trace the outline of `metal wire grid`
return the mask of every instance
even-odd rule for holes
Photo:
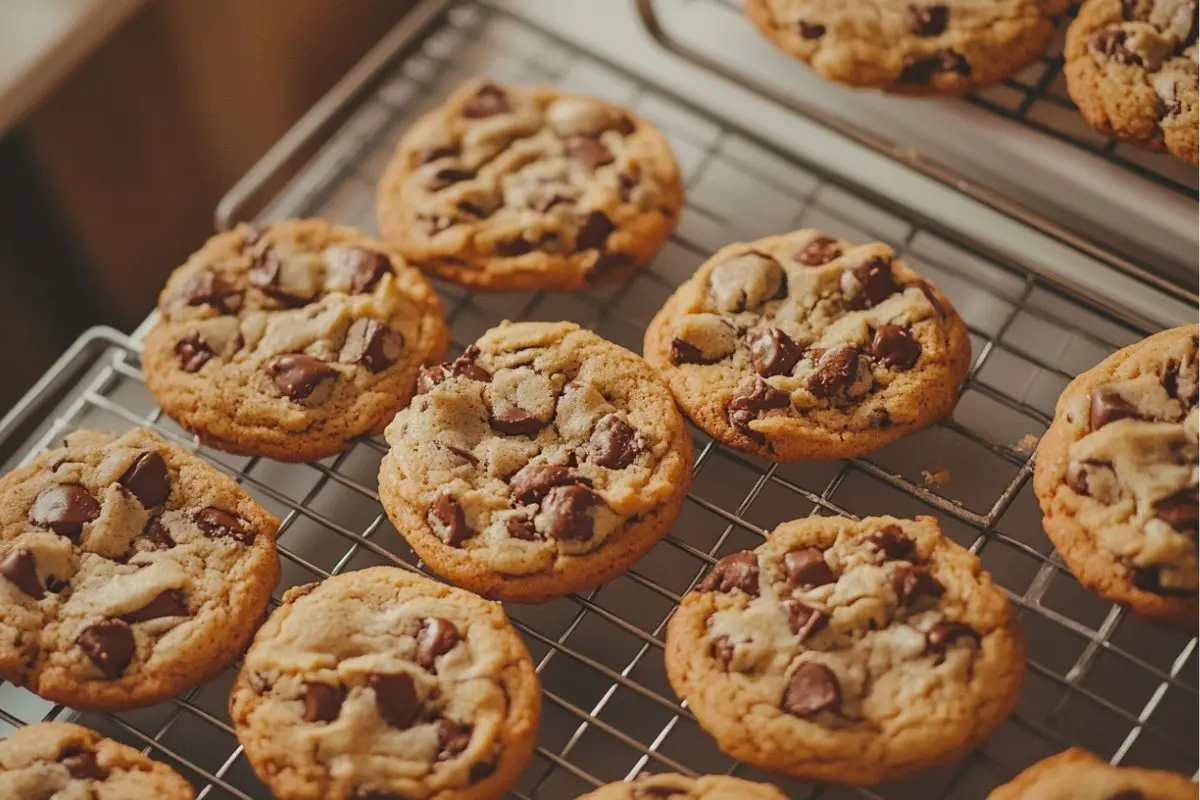
[[[976,357],[954,418],[862,461],[771,465],[730,451],[697,434],[696,478],[680,519],[668,537],[626,575],[595,591],[540,606],[506,608],[534,655],[547,699],[537,754],[512,796],[523,800],[572,798],[598,784],[648,771],[727,772],[775,783],[794,798],[981,797],[1032,761],[1074,743],[1118,763],[1154,766],[1194,774],[1197,767],[1196,641],[1142,623],[1079,588],[1046,542],[1028,486],[1032,456],[1020,438],[1043,431],[1058,392],[1072,375],[1148,331],[1082,303],[1022,269],[955,246],[912,223],[779,159],[710,119],[695,116],[650,88],[516,21],[468,5],[458,9],[381,87],[270,209],[270,216],[318,215],[372,229],[373,183],[399,129],[466,75],[481,71],[503,80],[538,80],[622,99],[663,127],[687,174],[689,203],[678,233],[649,269],[617,286],[580,294],[474,295],[440,284],[458,348],[503,318],[572,319],[636,350],[645,322],[666,296],[719,243],[807,224],[851,238],[887,240],[947,292],[969,323]],[[721,755],[667,686],[661,663],[664,624],[679,599],[719,556],[755,544],[779,521],[808,513],[883,514],[937,516],[947,534],[974,551],[1019,607],[1029,650],[1029,674],[1018,711],[991,739],[963,762],[873,790],[824,787],[758,773]],[[421,565],[383,516],[373,487],[384,444],[372,439],[321,463],[287,465],[199,448],[155,407],[141,379],[135,343],[100,329],[61,370],[98,360],[98,368],[62,408],[48,413],[49,425],[27,450],[27,459],[79,426],[119,430],[142,424],[191,447],[237,480],[281,518],[280,546],[285,568],[278,595],[290,586],[381,562],[418,570]],[[81,721],[180,768],[207,798],[267,798],[235,743],[225,707],[231,676],[227,673],[162,706],[122,715],[84,714]],[[10,686],[0,686],[0,718],[11,725],[73,715]],[[759,220],[738,210],[751,197]]]

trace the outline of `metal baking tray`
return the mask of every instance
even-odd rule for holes
[[[731,88],[719,99],[729,113],[717,118],[695,97],[708,96],[710,76],[679,66],[694,84],[689,96],[658,79],[684,80],[658,64],[661,48],[646,39],[621,67],[523,15],[520,5],[424,0],[226,197],[217,214],[222,226],[243,219],[318,215],[374,231],[374,185],[401,131],[464,79],[480,72],[504,81],[550,84],[624,101],[665,130],[687,179],[688,203],[678,231],[648,269],[614,286],[580,293],[475,294],[439,282],[457,350],[503,319],[571,319],[637,352],[651,314],[709,252],[728,242],[802,226],[819,227],[850,239],[887,241],[949,294],[969,324],[976,359],[953,418],[858,461],[773,464],[728,451],[697,432],[697,475],[679,520],[668,536],[627,574],[592,592],[537,606],[506,606],[537,661],[546,705],[536,755],[510,797],[526,800],[569,800],[598,785],[649,771],[734,774],[777,784],[792,798],[980,798],[1034,761],[1074,743],[1113,761],[1196,773],[1199,717],[1196,639],[1144,623],[1079,587],[1045,538],[1029,483],[1033,442],[1045,429],[1058,394],[1069,379],[1108,353],[1155,330],[1195,319],[1195,300],[1141,281],[1042,232],[968,200],[908,166],[826,132],[800,157],[776,145],[768,129],[815,131],[812,122]],[[1029,651],[1029,675],[1016,713],[967,759],[900,782],[867,789],[821,786],[760,773],[723,756],[666,684],[662,658],[664,625],[679,598],[721,554],[756,545],[777,522],[811,513],[934,515],[948,535],[976,552],[1019,609]],[[199,446],[157,409],[139,373],[139,345],[145,325],[129,337],[107,329],[91,330],[0,422],[0,445],[16,452],[9,465],[27,460],[77,427],[123,430],[141,424],[187,446],[229,474],[281,518],[283,578],[275,597],[290,586],[375,564],[423,568],[383,514],[374,487],[384,443],[373,438],[334,458],[305,465],[231,456]],[[45,719],[75,719],[144,750],[192,780],[202,798],[270,798],[240,752],[226,713],[229,673],[160,706],[125,714],[79,714],[0,684],[0,730]],[[633,8],[604,3],[636,26]],[[868,167],[873,184],[856,179]]]

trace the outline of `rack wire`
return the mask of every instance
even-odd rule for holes
[[[562,800],[644,771],[724,772],[777,784],[792,798],[981,798],[1033,761],[1074,743],[1118,764],[1136,764],[1196,774],[1199,718],[1196,639],[1151,626],[1081,589],[1048,544],[1030,488],[1032,441],[1048,424],[1056,397],[1069,379],[1113,350],[1149,334],[1150,328],[1117,310],[1083,300],[1039,273],[972,246],[968,233],[936,230],[826,175],[814,173],[634,77],[521,21],[471,3],[456,4],[414,50],[389,68],[346,122],[263,214],[263,218],[318,215],[373,231],[374,184],[401,130],[467,76],[482,72],[504,81],[533,81],[599,94],[627,103],[665,130],[686,176],[688,201],[679,230],[649,268],[615,286],[575,294],[531,293],[479,295],[439,283],[457,349],[503,319],[570,319],[638,352],[646,322],[666,297],[716,246],[780,230],[812,225],[852,240],[885,240],[948,294],[969,324],[975,359],[953,418],[862,460],[773,464],[732,452],[696,432],[696,476],[680,519],[664,541],[625,575],[594,591],[541,605],[506,607],[536,660],[546,699],[537,752],[511,796],[523,800]],[[1029,673],[1017,711],[988,741],[964,760],[899,783],[863,789],[821,786],[760,773],[723,756],[668,687],[662,663],[664,625],[680,598],[721,555],[758,544],[772,526],[803,514],[932,514],[948,536],[974,551],[1018,607],[1029,653]],[[337,457],[305,465],[231,456],[199,446],[156,407],[139,372],[139,339],[97,328],[77,344],[0,427],[1,439],[27,418],[43,423],[21,451],[25,461],[81,426],[117,431],[144,425],[187,447],[232,476],[279,517],[283,575],[276,598],[288,587],[374,564],[424,568],[381,512],[375,486],[384,443],[369,438]],[[225,708],[232,673],[226,673],[165,704],[133,713],[79,715],[8,685],[0,686],[0,726],[72,717],[172,765],[193,782],[202,798],[268,798],[238,748]]]

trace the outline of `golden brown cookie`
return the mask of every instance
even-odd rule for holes
[[[1057,402],[1055,418],[1039,445],[1033,486],[1043,511],[1045,529],[1068,566],[1085,586],[1141,615],[1195,631],[1197,623],[1197,509],[1198,447],[1197,326],[1167,330],[1120,350],[1073,380]]]
[[[1197,800],[1197,786],[1187,777],[1164,771],[1134,768],[1115,768],[1084,750],[1072,748],[1032,765],[1009,783],[996,789],[988,796],[988,800]]]
[[[315,460],[345,450],[357,436],[379,433],[409,399],[421,365],[442,359],[448,339],[440,301],[419,272],[409,267],[396,249],[349,228],[318,220],[290,220],[263,227],[243,225],[213,237],[170,276],[159,302],[159,321],[147,335],[142,358],[147,383],[165,412],[207,444],[229,452],[293,461]]]
[[[562,93],[552,89],[503,85],[479,79],[464,85],[439,109],[423,117],[405,134],[379,185],[377,205],[380,229],[414,264],[433,275],[481,290],[581,289],[626,275],[652,258],[674,228],[683,202],[678,167],[664,137],[649,122],[618,106],[598,98]]]
[[[693,778],[674,774],[644,774],[631,781],[609,784],[583,796],[577,800],[786,800],[786,796],[772,786],[731,777],[710,775]]]

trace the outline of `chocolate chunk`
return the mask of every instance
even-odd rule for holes
[[[1089,39],[1089,46],[1095,51],[1124,65],[1142,65],[1142,57],[1127,46],[1128,31],[1118,29],[1102,29],[1094,32]]]
[[[641,179],[641,168],[636,164],[632,164],[626,172],[621,172],[618,177],[619,189],[619,193],[623,202],[630,202],[632,198],[632,193],[639,183]]]
[[[403,345],[402,335],[389,329],[376,320],[365,317],[355,321],[349,329],[340,356],[341,360],[361,364],[373,373],[379,372],[394,363]]]
[[[1162,566],[1157,564],[1147,565],[1138,565],[1131,557],[1121,557],[1120,561],[1126,568],[1128,578],[1135,588],[1155,594],[1167,595],[1180,593],[1165,589],[1161,582],[1161,576]]]
[[[510,491],[515,502],[522,504],[539,503],[552,488],[577,484],[591,486],[591,481],[563,465],[555,464],[538,463],[525,466],[514,475],[510,482]]]
[[[675,365],[688,364],[709,364],[716,363],[724,358],[724,354],[719,358],[707,358],[699,347],[678,338],[672,340],[670,348],[670,359]]]
[[[323,381],[336,379],[337,371],[328,364],[318,359],[302,354],[288,354],[274,357],[266,363],[266,369],[279,393],[293,401],[301,401],[309,397]]]
[[[906,328],[897,325],[887,324],[877,329],[868,350],[875,359],[895,369],[903,371],[911,369],[917,362],[922,352],[921,345]]]
[[[507,435],[536,436],[538,432],[549,424],[523,409],[513,407],[497,415],[489,415],[489,423],[495,431]]]
[[[786,599],[781,604],[788,621],[792,633],[798,636],[801,642],[823,629],[827,624],[828,618],[818,610],[793,599]]]
[[[281,304],[287,306],[299,306],[308,303],[315,297],[315,293],[303,294],[294,294],[283,281],[284,260],[272,250],[268,249],[258,257],[248,273],[249,284]]]
[[[132,464],[119,479],[118,483],[134,495],[144,507],[150,508],[166,501],[170,493],[170,478],[166,463],[160,454],[152,451],[147,451],[138,456]]]
[[[483,382],[490,382],[492,375],[485,369],[479,366],[475,361],[481,353],[477,347],[470,346],[459,357],[452,362],[437,366],[422,369],[417,384],[417,394],[426,394],[435,386],[452,377],[462,377]]]
[[[271,688],[271,684],[261,675],[255,672],[249,672],[247,680],[253,693],[259,696],[263,695],[267,691]]]
[[[797,22],[796,27],[798,32],[802,38],[810,40],[821,38],[826,32],[826,26],[819,24],[806,22],[802,20]]]
[[[596,285],[608,280],[613,276],[626,270],[637,260],[632,253],[620,252],[601,251],[598,255],[595,262],[589,267],[584,276],[589,285]]]
[[[36,567],[36,558],[32,551],[26,548],[16,548],[9,553],[0,564],[0,575],[7,579],[25,594],[36,600],[42,599],[45,595],[45,591],[38,578]]]
[[[482,219],[488,217],[491,213],[485,206],[466,200],[458,201],[457,209],[471,218]]]
[[[851,273],[860,285],[857,293],[849,302],[850,308],[860,310],[876,306],[901,289],[896,283],[892,274],[892,259],[884,257],[871,259],[854,268]]]
[[[728,406],[728,416],[730,423],[744,435],[756,441],[765,442],[765,437],[748,426],[764,410],[790,407],[790,395],[773,387],[759,376],[749,392],[735,395]]]
[[[103,780],[108,777],[108,772],[98,764],[96,754],[77,745],[72,745],[65,749],[57,758],[57,762],[63,765],[74,780]]]
[[[909,55],[905,57],[901,74],[898,80],[899,84],[918,85],[930,83],[935,75],[950,73],[965,77],[969,76],[972,71],[969,63],[962,54],[952,49],[942,49],[928,55]]]
[[[472,451],[442,442],[434,442],[438,445],[457,456],[464,461],[474,465],[478,465],[479,460]]]
[[[46,581],[46,590],[52,593],[57,594],[67,587],[69,582],[61,580],[53,576],[47,576]]]
[[[731,663],[735,653],[735,647],[728,636],[719,636],[713,638],[710,644],[710,655],[721,664],[727,672]]]
[[[177,589],[172,589],[161,592],[146,605],[136,610],[123,615],[121,619],[130,624],[135,624],[161,618],[174,617],[183,617],[189,615],[183,592]]]
[[[304,710],[303,719],[307,722],[319,722],[324,723],[331,722],[337,719],[344,699],[344,692],[342,688],[314,682],[305,682],[304,687]]]
[[[752,338],[749,342],[750,359],[756,372],[763,377],[789,374],[803,356],[804,349],[779,328],[771,328]]]
[[[926,635],[926,651],[932,653],[943,653],[959,639],[965,636],[975,639],[977,645],[981,640],[980,634],[968,625],[958,622],[944,621],[933,626]]]
[[[188,373],[194,373],[200,370],[215,354],[213,350],[197,331],[192,330],[187,333],[177,341],[174,350],[178,362],[183,370]]]
[[[924,568],[912,567],[905,565],[895,570],[892,574],[891,581],[900,605],[909,606],[922,597],[936,598],[942,596],[945,590],[941,583]]]
[[[611,469],[623,469],[631,465],[643,449],[642,439],[635,429],[615,414],[608,414],[597,422],[589,439],[588,446],[588,457],[594,464]]]
[[[445,761],[456,757],[466,750],[470,742],[472,731],[471,727],[457,724],[443,717],[437,724],[437,729],[439,745],[439,751],[437,757],[437,761]]]
[[[95,623],[83,629],[76,640],[84,654],[102,673],[108,680],[114,680],[120,677],[132,659],[135,651],[135,644],[132,630],[126,622],[118,619],[107,619]]]
[[[1145,416],[1139,409],[1127,401],[1114,388],[1107,386],[1101,386],[1092,391],[1089,419],[1090,426],[1092,431],[1098,430],[1108,424],[1123,419],[1144,420]]]
[[[752,596],[759,595],[759,572],[756,554],[751,551],[745,550],[724,557],[717,562],[712,569],[698,585],[697,590],[703,592],[719,591],[726,592],[738,589]]]
[[[575,160],[587,167],[592,169],[612,163],[616,159],[611,151],[596,138],[588,136],[571,136],[566,139],[564,143],[568,154]]]
[[[392,266],[389,258],[382,253],[357,247],[352,249],[354,260],[350,281],[350,293],[356,294],[371,292],[383,275],[392,272]]]
[[[787,572],[789,583],[794,586],[819,586],[837,582],[837,577],[824,559],[822,551],[813,547],[792,550],[784,555],[784,566]]]
[[[195,275],[183,288],[182,296],[186,303],[193,306],[206,304],[214,306],[219,312],[228,313],[236,305],[241,293],[234,284],[211,270],[203,270]]]
[[[537,540],[539,536],[533,524],[529,519],[519,516],[513,516],[507,520],[505,528],[508,535],[514,538],[525,541],[532,541]]]
[[[417,153],[416,158],[417,165],[423,165],[444,158],[453,157],[459,155],[460,151],[459,147],[455,145],[446,145],[428,148]]]
[[[193,520],[205,535],[210,538],[230,538],[240,543],[248,545],[253,542],[256,533],[247,522],[227,511],[210,506],[193,513]]]
[[[431,191],[437,191],[457,183],[473,179],[475,176],[475,172],[468,170],[450,167],[446,167],[436,171],[426,184],[426,188]]]
[[[914,542],[903,531],[898,525],[888,525],[870,533],[865,540],[867,544],[882,552],[888,560],[914,560],[916,555]]]
[[[573,202],[568,198],[556,193],[541,195],[535,199],[530,204],[529,206],[540,213],[546,213],[554,207],[561,204],[565,204]]]
[[[176,543],[170,535],[160,516],[154,516],[149,519],[143,529],[142,536],[152,544],[154,549],[166,549],[175,546]]]
[[[1157,501],[1154,505],[1156,517],[1165,522],[1178,532],[1189,534],[1196,539],[1200,525],[1200,511],[1197,487],[1190,487],[1179,491],[1172,495]]]
[[[830,262],[842,254],[842,248],[836,239],[824,236],[818,236],[811,240],[802,248],[794,254],[793,261],[808,266],[820,266]]]
[[[451,621],[438,617],[431,617],[423,620],[416,637],[416,659],[418,664],[430,671],[434,670],[436,659],[452,650],[459,642],[461,638],[459,631]]]
[[[459,547],[475,534],[467,524],[464,511],[458,500],[447,494],[440,494],[427,513],[427,521],[434,533],[447,544],[453,547]]]
[[[559,486],[551,489],[542,502],[542,509],[547,518],[547,527],[549,535],[558,540],[577,541],[584,541],[592,537],[594,530],[594,522],[588,511],[594,507],[604,505],[604,501],[596,492],[584,485],[578,483],[566,486]]]
[[[836,675],[828,668],[815,662],[803,662],[797,668],[790,679],[784,694],[781,706],[784,712],[797,716],[808,716],[823,711],[837,711],[841,704],[840,688]]]
[[[580,223],[580,229],[576,239],[576,250],[594,249],[603,250],[609,236],[616,228],[607,215],[597,210],[589,213]]]
[[[463,106],[463,115],[468,118],[475,119],[488,117],[509,112],[510,108],[504,89],[489,83],[482,86]]]
[[[907,15],[910,31],[919,36],[936,36],[941,34],[945,31],[948,24],[950,11],[948,6],[944,4],[910,3],[907,10]]]
[[[859,356],[857,349],[851,346],[840,346],[824,352],[816,363],[816,368],[806,379],[806,386],[812,394],[818,397],[831,397],[848,392],[858,378]]]
[[[1088,482],[1089,474],[1092,470],[1092,465],[1097,462],[1071,462],[1068,466],[1065,477],[1066,484],[1070,488],[1077,494],[1084,496],[1090,495],[1090,488]]]
[[[371,673],[366,680],[366,686],[374,690],[377,708],[380,715],[386,722],[396,728],[405,729],[411,726],[416,719],[420,708],[420,703],[413,678],[405,673],[386,674],[382,673]]]
[[[522,236],[518,236],[514,238],[496,241],[494,247],[496,254],[503,257],[516,257],[530,252],[534,250],[534,244],[526,239]]]
[[[38,526],[48,528],[58,534],[78,541],[84,524],[96,519],[100,512],[100,505],[92,496],[85,487],[79,484],[61,484],[45,490],[38,495],[29,513],[30,522]]]

